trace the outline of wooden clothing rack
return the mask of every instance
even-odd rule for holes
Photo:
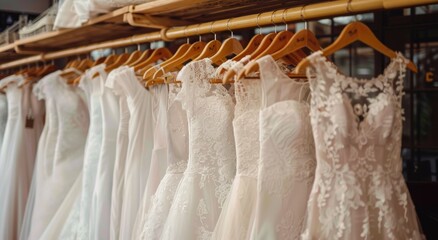
[[[88,53],[94,50],[105,48],[116,48],[162,40],[167,41],[171,41],[175,39],[212,33],[262,26],[285,23],[286,22],[295,22],[320,19],[334,16],[349,15],[380,10],[385,10],[410,7],[435,3],[437,4],[438,0],[337,0],[318,3],[266,12],[259,14],[254,14],[226,19],[184,26],[164,28],[159,31],[135,35],[128,37],[97,43],[86,46],[75,47],[63,50],[42,53],[29,57],[5,63],[0,65],[0,70],[3,70],[37,62],[44,62],[55,59],[83,54]],[[192,1],[185,1],[188,5]],[[171,8],[172,4],[167,7]],[[141,9],[141,4],[138,9]]]

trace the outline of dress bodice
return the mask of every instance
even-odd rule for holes
[[[19,86],[24,80],[24,78],[20,75],[12,75],[1,80],[0,85],[2,87],[6,86],[5,90],[8,101],[8,112],[9,118],[18,118],[21,116],[22,102],[22,92]]]
[[[232,124],[234,105],[231,97],[222,85],[214,85],[209,82],[215,71],[209,58],[187,64],[179,73],[179,77],[183,83],[182,88],[176,99],[181,100],[183,108],[187,111],[189,130],[189,162],[186,172],[194,172],[202,174],[219,177],[217,180],[222,181],[222,177],[229,178],[233,178],[235,171],[235,153],[234,138],[231,124]],[[220,176],[222,173],[230,176]]]
[[[309,86],[307,82],[303,82],[291,79],[285,75],[273,58],[269,55],[258,60],[261,69],[262,97],[262,109],[260,113],[260,142],[264,149],[262,162],[267,178],[275,178],[282,177],[286,174],[294,176],[296,180],[303,181],[308,185],[312,184],[316,164],[314,154],[314,141],[312,135],[309,114],[309,105],[306,101],[309,93]]]
[[[236,103],[233,123],[236,146],[237,164],[237,174],[257,178],[258,162],[260,154],[259,127],[259,115],[261,103],[261,90],[260,81],[249,79],[243,79],[235,82],[234,86],[235,88],[235,93]]]

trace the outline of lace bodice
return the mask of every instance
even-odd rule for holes
[[[309,225],[303,239],[325,238],[336,239],[420,239],[412,204],[402,176],[402,162],[400,156],[403,112],[401,102],[407,60],[399,52],[381,75],[370,80],[352,78],[340,74],[334,64],[328,62],[321,52],[316,52],[309,57],[311,65],[307,73],[311,86],[312,93],[311,108],[311,121],[317,149],[316,154],[318,162],[317,177],[309,204],[310,219],[315,218],[311,224],[322,230],[316,231]]]
[[[259,151],[260,142],[259,139],[259,116],[261,100],[261,94],[260,81],[251,79],[241,79],[243,80],[236,81],[234,85],[235,89],[236,106],[235,107],[235,117],[233,122],[236,146],[237,160],[237,174],[241,175],[250,176],[256,178],[258,169]]]
[[[189,146],[190,158],[186,172],[194,172],[210,176],[214,176],[218,182],[223,181],[223,177],[230,179],[234,176],[235,160],[235,154],[233,134],[231,124],[233,116],[233,103],[232,99],[225,88],[221,85],[216,84],[214,85],[209,82],[215,71],[209,59],[205,59],[196,62],[190,63],[183,68],[180,73],[183,83],[182,89],[176,98],[182,102],[183,108],[187,111],[189,128]],[[220,176],[225,173],[231,176]]]
[[[182,87],[175,84],[169,84],[169,102],[167,114],[168,114],[167,128],[168,154],[168,167],[167,172],[178,173],[183,173],[187,167],[188,155],[188,135],[187,116],[185,111],[181,108],[181,103],[175,100],[176,96]]]

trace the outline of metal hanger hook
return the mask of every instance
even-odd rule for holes
[[[357,14],[354,14],[354,12],[351,5],[352,4],[352,0],[350,0],[347,2],[347,6],[346,9],[349,14],[354,15],[355,22],[356,21],[358,21]]]
[[[275,13],[275,11],[273,11],[271,15],[271,22],[274,26],[274,32],[277,33],[277,27],[274,21],[273,22],[273,17]]]
[[[234,36],[233,32],[230,27],[230,25],[229,25],[232,19],[231,17],[229,20],[228,18],[227,24],[227,28],[231,33],[231,38],[234,38]]]
[[[188,35],[187,37],[187,32],[188,24],[184,29],[184,35],[187,39],[187,44],[191,43],[190,42]]]
[[[286,15],[288,9],[285,9],[282,14],[282,20],[285,25],[285,31],[289,30],[288,29],[288,25],[285,19],[285,15]]]
[[[199,37],[199,41],[202,41],[202,38],[200,32],[199,34],[200,26],[202,24],[198,24],[197,28],[197,32]]]
[[[261,26],[259,24],[259,18],[262,13],[259,13],[258,16],[257,14],[256,23],[259,29],[259,34],[261,34]]]
[[[213,21],[210,26],[210,31],[213,35],[214,33],[214,40],[217,40],[217,36],[215,32],[213,32],[213,26],[215,22]]]
[[[303,5],[300,12],[300,16],[303,23],[304,21],[304,25],[306,26],[304,26],[307,31],[308,27],[308,22],[305,20],[304,15],[304,9],[306,5]]]

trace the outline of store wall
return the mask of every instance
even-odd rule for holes
[[[47,9],[50,6],[51,0],[0,0],[0,11],[9,11],[23,13],[40,13]]]

